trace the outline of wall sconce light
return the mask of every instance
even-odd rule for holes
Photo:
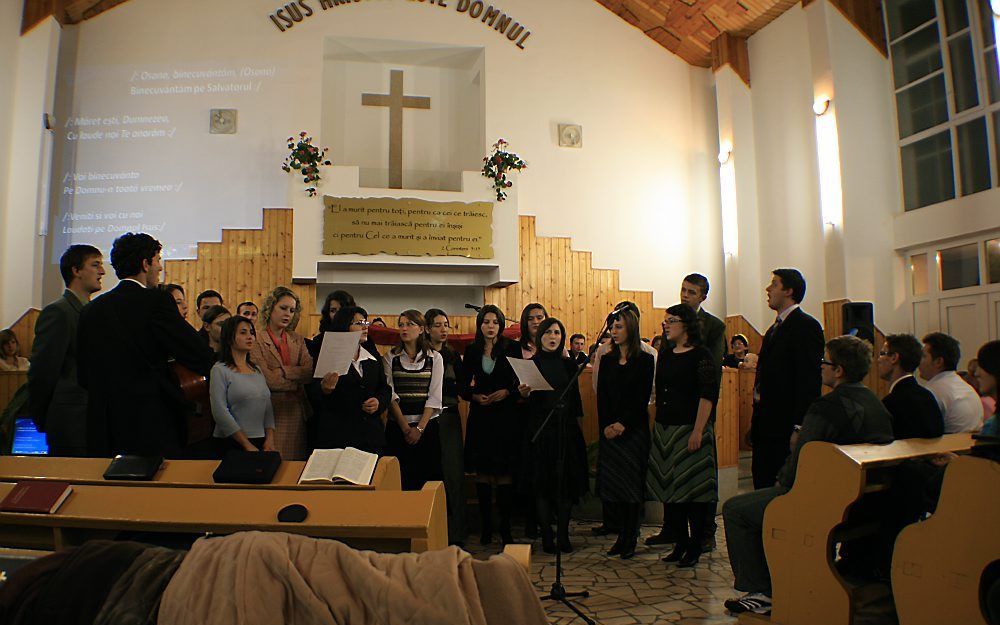
[[[813,105],[813,110],[816,116],[821,116],[827,112],[829,108],[831,100],[827,95],[821,95],[816,98]]]
[[[991,9],[995,16],[1000,17],[1000,0],[991,0]]]
[[[728,163],[731,158],[733,148],[730,142],[725,142],[720,146],[720,151],[718,155],[718,160],[721,166]]]

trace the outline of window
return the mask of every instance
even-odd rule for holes
[[[1000,238],[986,241],[987,266],[988,280],[990,284],[996,284],[1000,283]]]
[[[884,6],[897,110],[902,169],[904,207],[907,211],[1000,186],[1000,77],[990,0],[885,0]]]
[[[976,242],[937,251],[940,271],[940,290],[948,290],[976,286],[980,285],[979,266],[979,246]]]
[[[925,253],[910,256],[910,266],[912,293],[916,296],[928,294],[928,259]]]

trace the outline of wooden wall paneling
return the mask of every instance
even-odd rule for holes
[[[9,327],[17,338],[21,357],[30,358],[34,337],[34,333],[35,325],[40,314],[40,310],[35,308],[30,308]]]
[[[723,374],[715,425],[717,446],[717,452],[719,467],[729,467],[738,465],[740,442],[740,371],[726,369]]]
[[[24,384],[27,382],[27,372],[16,372],[0,371],[0,412],[6,409],[15,392]]]
[[[737,370],[738,375],[739,419],[739,438],[738,445],[740,451],[750,451],[751,448],[748,443],[753,410],[753,389],[756,375],[756,371],[752,370]]]
[[[762,334],[747,320],[741,315],[734,315],[725,318],[726,330],[726,340],[729,341],[736,334],[742,334],[747,337],[749,343],[750,353],[759,354],[762,343]]]

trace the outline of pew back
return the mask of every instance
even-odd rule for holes
[[[108,538],[120,531],[227,534],[240,531],[281,531],[323,538],[336,538],[359,548],[374,548],[384,551],[424,551],[447,547],[447,526],[444,488],[442,482],[428,482],[421,491],[250,489],[231,489],[78,484],[59,510],[49,515],[0,513],[0,545],[15,548],[56,549],[79,544],[91,538]],[[282,523],[277,520],[278,511],[290,504],[303,504],[310,512],[302,523]],[[5,497],[15,485],[11,483],[0,483],[0,498]]]
[[[887,484],[881,470],[911,458],[970,449],[972,442],[971,434],[965,433],[924,440],[900,440],[887,445],[859,445],[841,446],[824,442],[810,442],[802,448],[793,488],[785,495],[777,498],[768,505],[764,518],[763,541],[772,579],[773,607],[769,622],[784,625],[845,625],[851,623],[852,607],[851,587],[836,570],[833,560],[835,532],[846,520],[850,507],[866,493],[885,489]],[[762,620],[747,616],[746,621]]]

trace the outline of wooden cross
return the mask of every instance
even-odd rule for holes
[[[388,107],[390,115],[389,148],[388,188],[402,189],[402,150],[403,108],[430,109],[430,97],[404,96],[403,91],[403,70],[390,70],[390,94],[362,94],[362,105]]]

